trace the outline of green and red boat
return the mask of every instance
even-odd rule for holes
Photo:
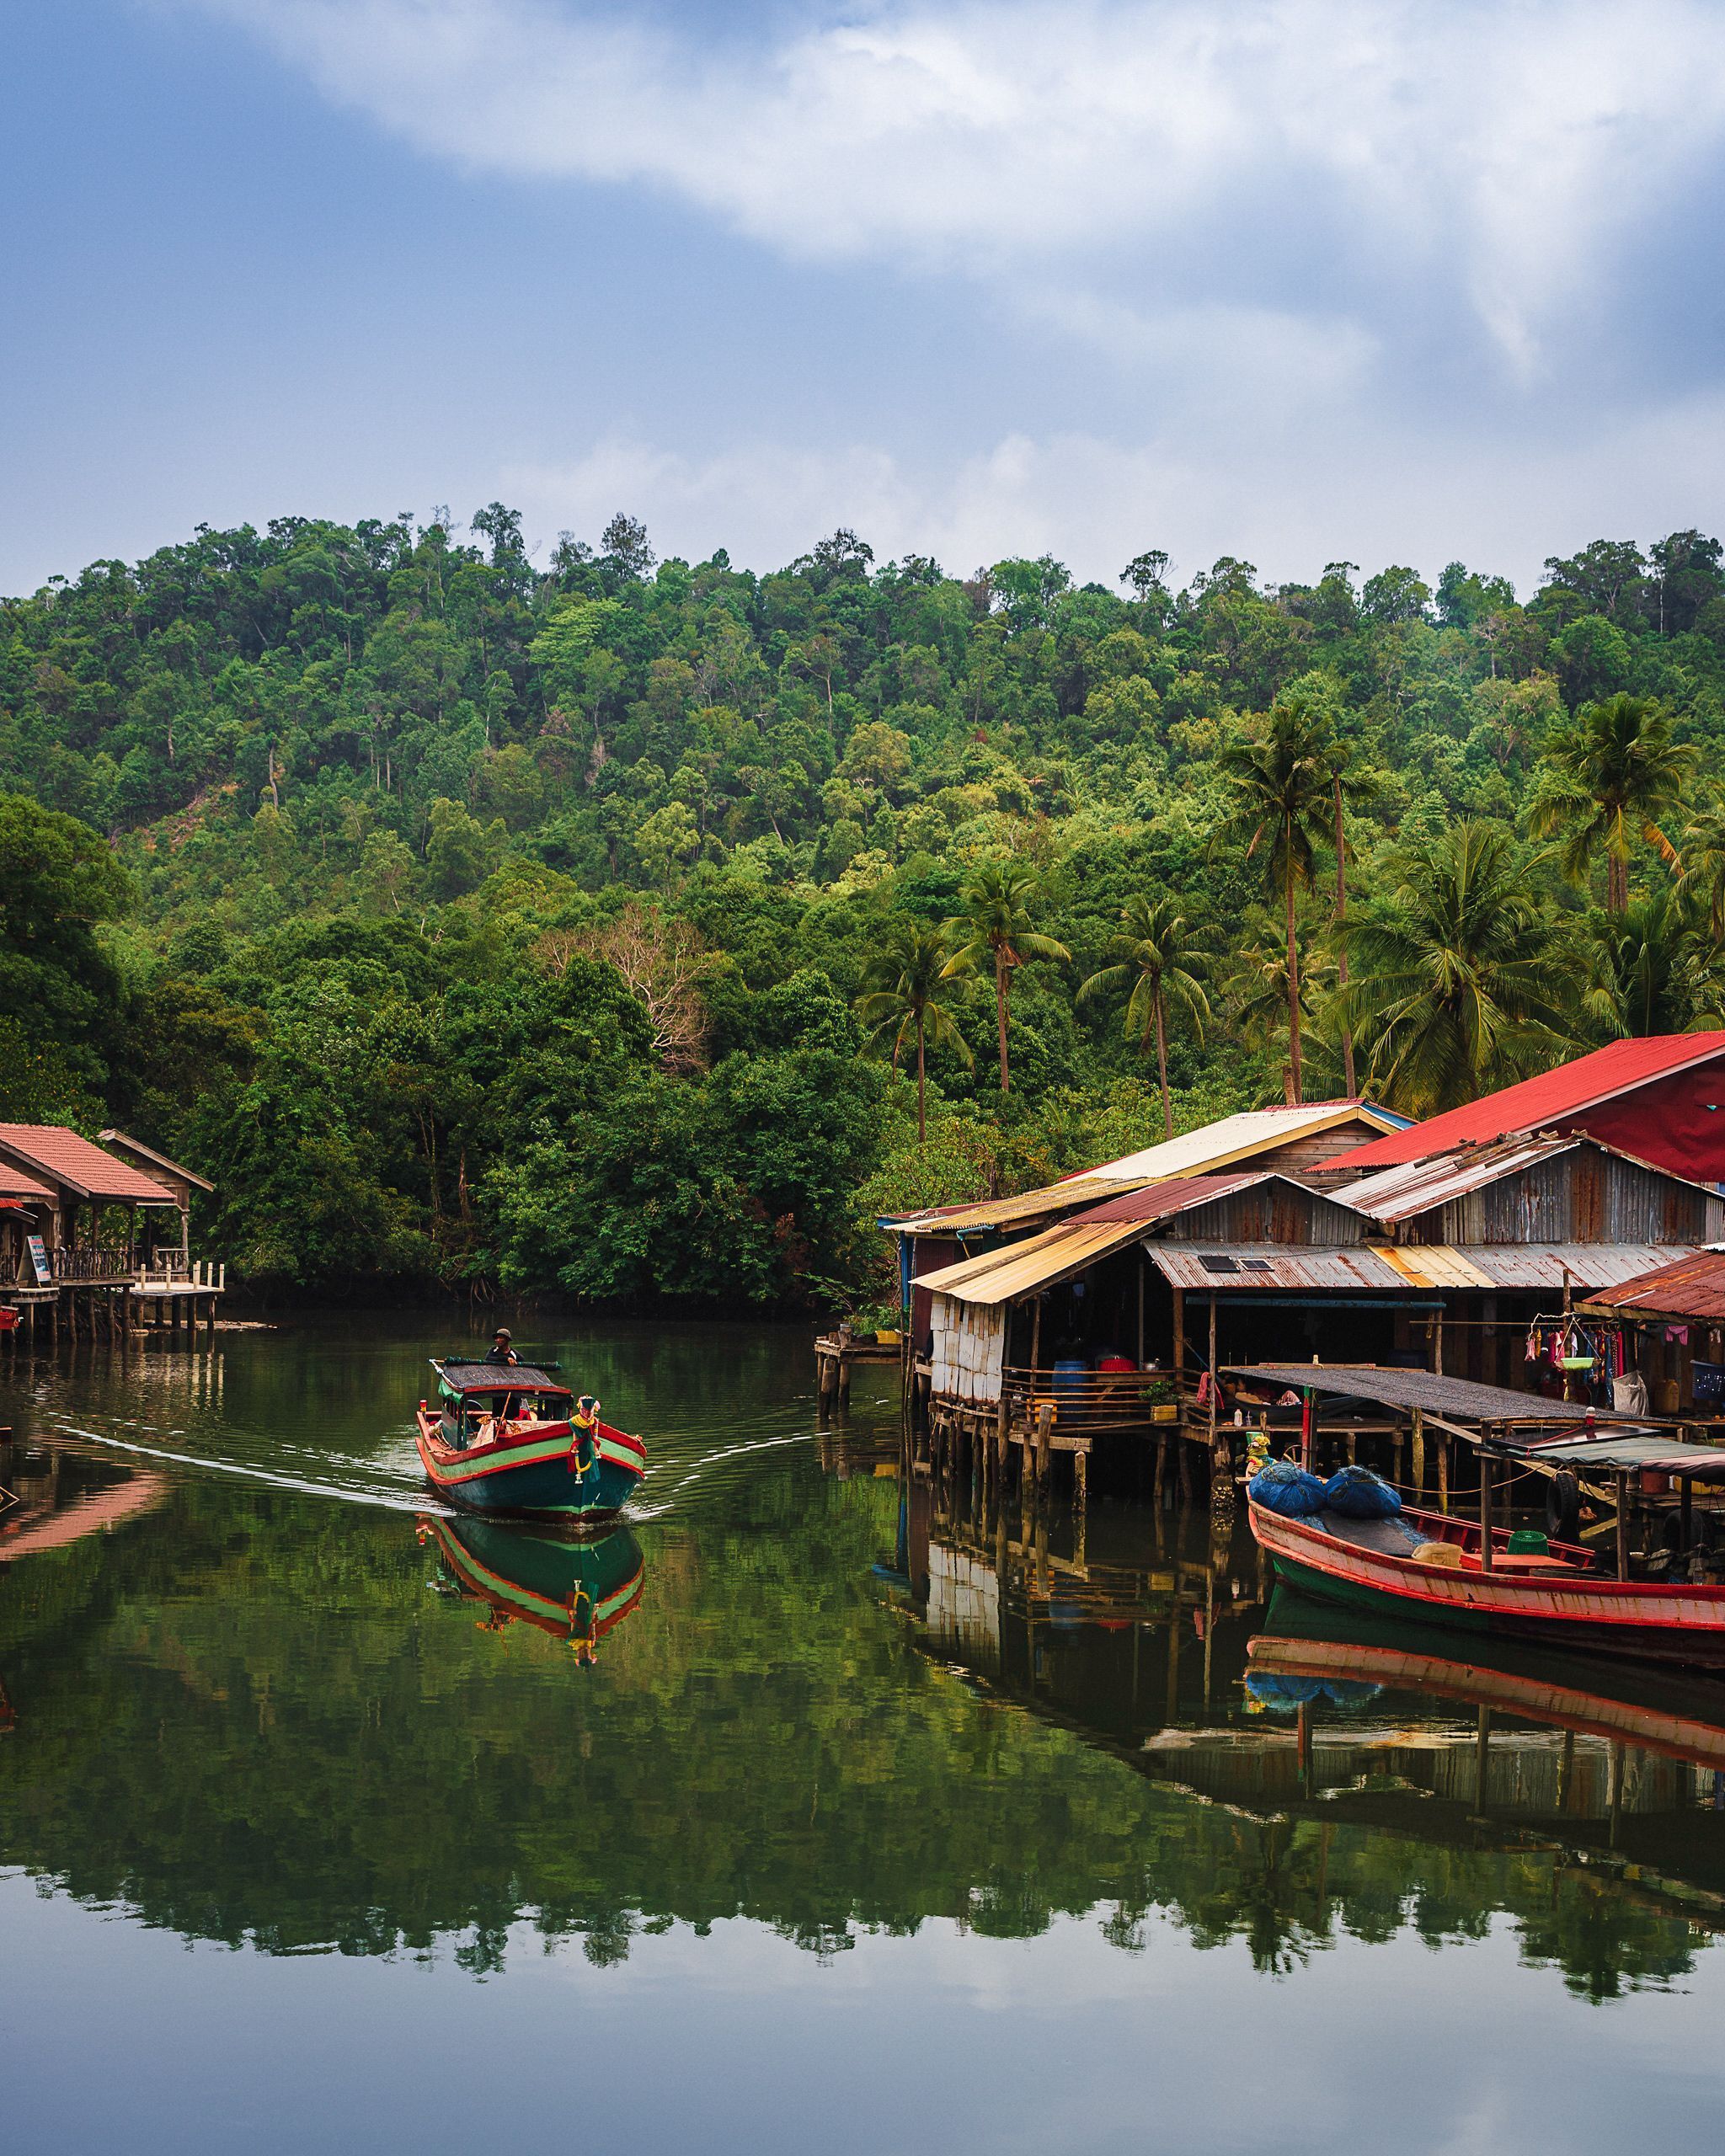
[[[476,1512],[560,1520],[614,1514],[620,1511],[644,1475],[645,1444],[601,1420],[598,1401],[584,1395],[579,1401],[547,1367],[450,1359],[432,1362],[440,1379],[438,1409],[421,1400],[417,1414],[417,1445],[428,1481],[441,1497]]]
[[[599,1641],[639,1606],[644,1577],[641,1550],[629,1528],[621,1524],[603,1534],[569,1540],[487,1519],[424,1517],[419,1523],[419,1540],[435,1543],[447,1582],[462,1597],[488,1605],[483,1629],[499,1631],[519,1620],[569,1643],[581,1661],[590,1661]]]

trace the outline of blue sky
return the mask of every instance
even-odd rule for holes
[[[1099,578],[1156,544],[1186,573],[1231,551],[1275,576],[1314,575],[1332,558],[1437,568],[1454,556],[1530,585],[1547,551],[1725,520],[1724,9],[1709,0],[1397,6],[1386,0],[911,0],[908,5],[607,5],[591,0],[13,0],[0,90],[0,200],[8,272],[1,328],[0,589],[20,590],[105,554],[132,557],[207,522],[515,503],[542,546],[565,527],[590,537],[617,507],[644,516],[660,550],[776,565],[842,521],[887,553],[932,552],[950,568],[1044,547]]]

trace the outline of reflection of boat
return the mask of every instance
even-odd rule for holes
[[[644,1572],[639,1545],[627,1526],[585,1540],[564,1540],[485,1520],[425,1518],[420,1521],[420,1539],[435,1540],[443,1565],[462,1593],[490,1605],[488,1629],[500,1630],[517,1618],[569,1641],[581,1658],[590,1660],[598,1641],[638,1607]]]
[[[428,1478],[440,1493],[457,1503],[481,1512],[558,1517],[615,1513],[620,1509],[644,1473],[644,1444],[599,1420],[596,1401],[575,1401],[570,1390],[541,1367],[450,1360],[433,1363],[440,1379],[441,1412],[420,1401],[417,1417],[417,1445]]]
[[[1501,1635],[1575,1648],[1693,1665],[1725,1665],[1725,1588],[1612,1579],[1594,1568],[1592,1552],[1561,1544],[1530,1552],[1514,1547],[1509,1529],[1493,1529],[1486,1564],[1480,1527],[1447,1515],[1410,1510],[1387,1520],[1354,1520],[1326,1511],[1316,1519],[1286,1518],[1249,1500],[1252,1530],[1281,1578],[1308,1593],[1357,1607],[1386,1609],[1485,1635]]]
[[[1711,1769],[1725,1770],[1725,1689],[1706,1680],[1680,1679],[1608,1664],[1603,1672],[1579,1656],[1484,1644],[1466,1661],[1433,1650],[1434,1642],[1416,1624],[1348,1615],[1278,1591],[1266,1620],[1274,1629],[1247,1642],[1249,1668],[1331,1687],[1339,1682],[1439,1697],[1673,1758]]]

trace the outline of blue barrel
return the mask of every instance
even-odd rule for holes
[[[1055,1391],[1079,1390],[1088,1372],[1088,1364],[1081,1359],[1068,1359],[1056,1362],[1054,1366],[1054,1385]]]

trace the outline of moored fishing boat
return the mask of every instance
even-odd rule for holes
[[[1489,1529],[1445,1514],[1407,1509],[1381,1518],[1353,1518],[1327,1509],[1301,1518],[1278,1513],[1247,1494],[1252,1530],[1280,1578],[1306,1593],[1358,1608],[1399,1610],[1403,1615],[1480,1633],[1696,1666],[1725,1667],[1725,1587],[1610,1577],[1598,1567],[1592,1550],[1502,1527]]]
[[[598,1401],[585,1396],[579,1400],[544,1367],[434,1358],[439,1377],[440,1408],[420,1401],[417,1415],[417,1445],[427,1479],[440,1495],[478,1512],[565,1519],[617,1513],[644,1474],[645,1444],[600,1419]]]
[[[518,1620],[568,1641],[582,1660],[590,1660],[597,1642],[639,1606],[644,1577],[640,1547],[627,1526],[574,1540],[510,1527],[498,1520],[426,1517],[420,1521],[420,1540],[435,1542],[446,1576],[461,1594],[489,1606],[489,1629],[499,1630]]]

